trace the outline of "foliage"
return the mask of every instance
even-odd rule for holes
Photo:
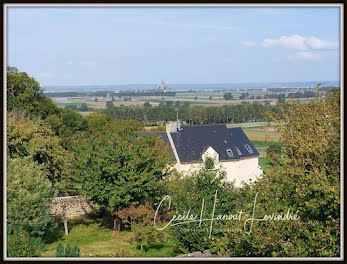
[[[233,98],[233,97],[232,93],[229,92],[224,94],[224,99],[227,100],[232,100]]]
[[[27,231],[19,229],[20,230],[15,230],[15,232],[11,234],[8,234],[7,239],[7,256],[11,258],[12,257],[35,257],[39,256],[39,248],[35,240],[31,239],[30,240],[29,234]]]
[[[281,94],[279,95],[278,96],[278,103],[280,104],[284,104],[285,102],[285,94]]]
[[[64,244],[60,241],[59,241],[56,248],[56,257],[80,257],[80,250],[78,246],[75,244],[72,248],[68,242],[65,249],[64,248]]]
[[[59,241],[56,248],[56,255],[54,256],[58,257],[62,257],[65,256],[64,244],[60,241]]]
[[[7,119],[7,152],[10,158],[14,158],[31,157],[32,160],[42,165],[43,168],[47,170],[47,178],[54,184],[63,180],[66,164],[69,158],[68,154],[60,145],[58,137],[54,135],[52,130],[40,120],[32,120],[26,117],[25,118],[25,113],[17,111],[8,112]]]
[[[166,126],[156,126],[158,127],[154,127],[150,128],[150,131],[166,131]]]
[[[114,105],[113,102],[114,101],[107,101],[106,105],[106,109],[109,110],[111,110],[116,107]]]
[[[130,224],[133,229],[133,225],[137,224],[148,225],[154,222],[153,221],[153,220],[155,212],[152,206],[147,202],[143,205],[136,206],[131,206],[127,208],[124,208],[118,212],[118,215],[122,221],[122,223],[126,225],[126,226]]]
[[[150,246],[157,243],[163,242],[163,233],[159,231],[154,227],[152,223],[146,225],[142,223],[138,224],[133,224],[132,226],[133,236],[133,240],[140,245],[141,250],[143,250],[145,245],[146,246]]]
[[[29,77],[27,73],[23,72],[19,72],[17,68],[11,67],[7,67],[7,110],[10,111],[14,109],[18,109],[23,110],[31,116],[38,116],[44,119],[51,115],[60,115],[60,109],[53,104],[51,100],[43,96],[43,91],[38,82],[33,78]]]
[[[81,107],[78,109],[81,111],[88,111],[89,109],[86,103],[82,103]]]
[[[129,230],[123,230],[116,236],[112,235],[113,231],[110,229],[105,227],[103,219],[99,218],[93,219],[83,218],[83,221],[70,221],[69,225],[71,229],[68,236],[64,236],[64,229],[63,225],[60,225],[56,232],[61,235],[61,240],[65,246],[68,242],[71,245],[77,244],[80,248],[80,257],[118,257],[122,256],[129,257],[173,257],[178,254],[175,250],[175,243],[170,239],[165,242],[153,245],[149,247],[144,246],[144,250],[140,251],[140,245],[136,243],[132,243],[133,232]],[[58,241],[50,242],[52,243],[46,244],[45,249],[40,255],[42,257],[55,257],[56,253],[56,248]],[[166,230],[164,230],[164,237],[168,236]],[[120,251],[121,248],[125,248],[123,252]]]
[[[149,103],[151,102],[145,102],[143,106],[146,108],[149,108],[153,106]]]
[[[198,171],[194,171],[189,177],[183,177],[178,174],[172,177],[167,184],[169,193],[171,197],[171,211],[177,215],[187,214],[188,210],[192,214],[201,216],[202,201],[204,201],[203,218],[209,218],[214,206],[216,191],[217,193],[217,204],[215,214],[223,214],[229,212],[231,208],[234,208],[234,198],[238,191],[234,189],[233,184],[225,182],[226,172],[220,167],[213,170],[204,168],[203,165]],[[184,253],[190,253],[196,251],[202,251],[213,248],[212,240],[209,236],[210,228],[210,222],[204,221],[200,226],[198,222],[187,223],[182,226],[180,225],[169,227],[171,236],[175,239],[175,243],[177,244],[178,250]],[[212,232],[212,238],[221,236],[220,232]]]
[[[213,159],[214,158],[208,157],[205,159],[204,165],[206,169],[213,169],[215,167],[215,163]]]
[[[190,103],[186,101],[182,104],[173,104],[173,101],[164,102],[163,100],[157,107],[127,107],[121,106],[117,107],[112,104],[107,103],[107,109],[103,111],[111,117],[123,120],[135,120],[142,122],[146,125],[161,125],[171,120],[176,120],[177,110],[179,114],[179,118],[183,123],[190,124],[201,124],[224,123],[241,123],[246,122],[249,120],[253,120],[257,122],[268,121],[268,119],[263,113],[269,110],[273,112],[278,111],[277,106],[265,105],[255,102],[251,104],[244,102],[244,104],[234,105],[226,105],[219,107],[198,107],[200,106],[190,107]]]
[[[155,137],[151,136],[135,136],[141,127],[137,122],[129,121],[110,120],[107,124],[107,129],[89,131],[83,134],[83,139],[78,142],[76,141],[73,147],[75,154],[73,176],[73,180],[80,185],[80,191],[104,208],[108,208],[112,213],[132,205],[137,205],[146,201],[155,201],[162,191],[162,184],[161,180],[165,174],[164,170],[170,157],[167,150],[163,142]],[[102,116],[93,116],[93,120]]]
[[[322,94],[309,103],[303,105],[296,101],[286,103],[278,115],[270,115],[271,119],[279,124],[279,132],[281,136],[282,149],[273,165],[266,169],[263,178],[244,191],[243,197],[248,197],[249,201],[254,200],[255,194],[259,193],[256,214],[260,218],[266,214],[277,213],[283,213],[289,208],[293,214],[297,211],[300,218],[296,221],[264,221],[255,223],[251,236],[244,232],[230,232],[224,237],[215,243],[218,250],[228,248],[232,256],[281,257],[336,257],[340,255],[340,95],[339,91],[329,91],[326,96]],[[252,203],[243,205],[246,210],[252,211]]]
[[[48,233],[52,231],[56,227],[54,221],[50,216],[50,203],[53,196],[53,190],[52,185],[47,178],[45,170],[42,169],[42,166],[33,161],[28,157],[24,158],[8,159],[7,176],[7,228],[10,235],[18,234],[17,230],[23,230],[27,232],[31,238],[39,238],[44,239]]]

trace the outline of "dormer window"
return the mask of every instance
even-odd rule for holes
[[[227,150],[227,154],[229,157],[233,157],[233,153],[231,149],[227,149],[226,152]]]
[[[242,155],[242,154],[239,148],[237,147],[235,147],[238,154],[238,155]]]
[[[249,153],[253,153],[253,151],[251,147],[247,144],[245,145],[244,145],[246,149]]]

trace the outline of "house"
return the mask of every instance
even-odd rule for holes
[[[227,128],[226,125],[210,125],[182,126],[176,122],[171,122],[166,125],[166,132],[156,132],[157,136],[160,136],[169,147],[174,156],[173,165],[177,170],[183,173],[187,173],[198,169],[208,157],[212,158],[215,162],[215,166],[222,165],[226,171],[228,181],[235,181],[236,186],[240,186],[242,181],[248,182],[250,179],[254,180],[261,175],[262,172],[258,163],[258,159],[259,153],[253,145],[240,127],[234,128]]]

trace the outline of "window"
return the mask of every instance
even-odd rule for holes
[[[229,157],[233,157],[233,153],[231,149],[228,149],[226,150]]]
[[[253,151],[251,147],[247,144],[248,145],[244,145],[246,149],[249,153],[253,153]]]
[[[242,154],[239,148],[237,147],[235,147],[238,154],[238,155],[242,155]]]

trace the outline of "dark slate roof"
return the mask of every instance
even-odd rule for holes
[[[203,126],[182,126],[183,130],[175,132],[171,132],[171,136],[175,145],[181,163],[202,162],[202,155],[206,149],[210,146],[219,154],[219,160],[221,161],[236,160],[259,155],[258,152],[240,127],[227,129],[226,125],[205,125]],[[227,153],[227,149],[231,149],[234,157],[229,157]],[[249,145],[253,152],[249,153],[245,147],[245,145]],[[236,147],[240,150],[242,155],[238,155]]]
[[[167,133],[162,131],[142,131],[141,130],[140,135],[151,135],[155,136],[160,137],[169,148],[169,151],[172,156],[172,158],[171,162],[176,162],[176,159],[172,150],[171,145],[168,138]]]

